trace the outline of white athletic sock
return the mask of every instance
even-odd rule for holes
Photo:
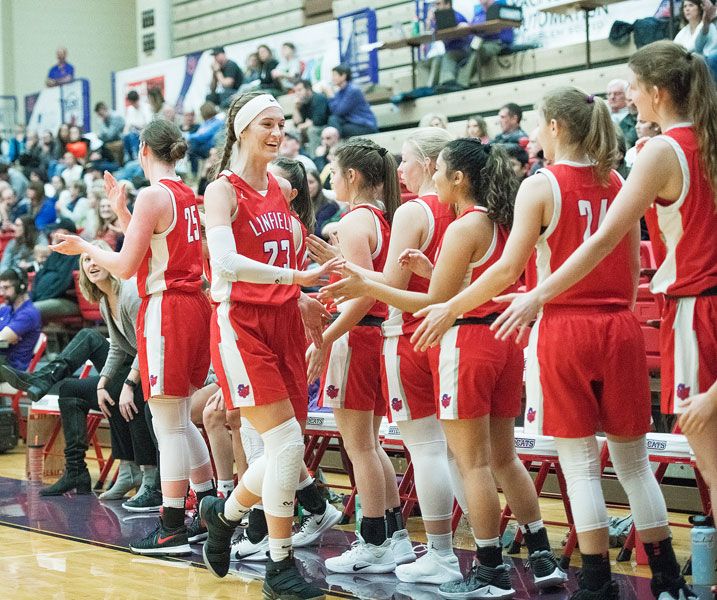
[[[540,530],[544,528],[544,523],[542,519],[522,525],[520,525],[520,529],[523,534],[530,532],[531,533],[535,533]]]
[[[314,478],[310,476],[307,477],[307,478],[302,481],[300,481],[296,489],[299,491],[304,489],[308,487],[314,482]]]
[[[204,492],[212,490],[214,487],[214,483],[212,479],[205,482],[195,483],[190,481],[190,486],[195,492]]]
[[[493,547],[500,546],[500,540],[498,536],[494,538],[486,539],[482,539],[474,538],[475,543],[478,548]]]
[[[171,508],[185,509],[185,497],[177,498],[172,498],[164,496],[163,499],[162,505]]]
[[[217,480],[217,491],[223,494],[225,498],[228,498],[232,492],[234,488],[234,483],[233,479],[229,480]]]
[[[238,522],[251,510],[251,507],[245,507],[237,500],[236,495],[232,493],[225,502],[224,509],[224,514],[227,519]]]
[[[272,561],[278,562],[288,557],[292,547],[292,538],[290,537],[285,539],[279,539],[269,538],[269,553]]]
[[[452,533],[436,534],[431,534],[427,533],[427,538],[429,550],[435,552],[440,555],[448,555],[453,553],[452,538],[453,538]]]

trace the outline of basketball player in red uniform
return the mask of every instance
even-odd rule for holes
[[[283,136],[284,116],[280,106],[270,94],[249,93],[236,98],[228,110],[226,142],[218,178],[207,187],[205,198],[207,237],[212,269],[212,297],[218,304],[212,317],[212,358],[229,410],[239,409],[262,440],[246,450],[249,467],[228,499],[205,498],[200,505],[200,513],[207,525],[209,535],[203,551],[205,564],[216,576],[225,577],[229,567],[231,537],[241,518],[260,500],[266,515],[269,555],[264,586],[265,598],[323,599],[323,592],[300,577],[291,550],[294,499],[303,464],[303,439],[300,423],[307,415],[307,390],[304,357],[304,333],[298,301],[300,285],[313,286],[332,264],[310,272],[297,270],[291,214],[285,197],[291,192],[287,181],[277,179],[267,171],[268,164],[276,158]]]
[[[127,209],[125,192],[109,173],[105,174],[106,189],[126,235],[121,251],[116,253],[100,249],[74,236],[68,236],[53,249],[67,254],[88,253],[97,264],[124,279],[137,275],[137,283],[142,302],[137,324],[138,353],[144,395],[148,398],[160,452],[163,504],[160,526],[147,537],[130,545],[133,552],[144,554],[191,554],[185,519],[184,505],[189,478],[199,498],[216,493],[208,450],[202,436],[190,419],[190,395],[202,385],[209,369],[209,349],[208,345],[210,306],[202,290],[202,247],[198,212],[194,194],[175,173],[174,164],[185,155],[187,147],[178,128],[164,119],[151,122],[141,133],[140,163],[151,185],[139,193],[131,216]]]
[[[347,451],[352,461],[363,513],[358,544],[342,555],[328,559],[325,565],[330,572],[355,573],[354,566],[364,565],[361,570],[368,573],[386,573],[395,570],[396,561],[416,560],[403,524],[396,520],[400,505],[394,470],[378,439],[378,431],[386,409],[380,379],[381,325],[387,315],[387,307],[370,299],[362,298],[346,305],[335,320],[324,332],[322,347],[311,345],[307,351],[308,377],[311,382],[321,374],[320,404],[332,408]],[[343,256],[372,271],[381,271],[385,263],[390,233],[390,221],[401,200],[395,162],[387,150],[366,139],[354,138],[338,147],[332,169],[333,185],[338,197],[348,201],[350,210],[339,222],[338,232],[339,246]]]
[[[660,330],[662,395],[662,409],[678,413],[702,474],[710,489],[712,507],[717,501],[717,409],[713,394],[706,393],[717,379],[717,246],[714,233],[717,229],[717,92],[702,57],[671,42],[656,42],[637,51],[630,60],[630,92],[641,117],[659,124],[663,134],[651,139],[640,152],[626,183],[600,228],[561,269],[528,295],[515,299],[506,313],[505,330],[521,327],[529,321],[541,305],[585,277],[616,245],[629,228],[645,213],[653,245],[664,258],[651,283],[652,291],[666,295]]]
[[[439,586],[440,595],[449,598],[511,598],[516,591],[511,586],[508,567],[503,565],[502,548],[499,540],[500,504],[493,477],[497,478],[523,528],[536,583],[539,587],[550,587],[563,583],[567,578],[552,554],[541,518],[537,495],[530,477],[516,455],[514,445],[514,421],[520,411],[523,358],[521,349],[509,342],[496,341],[489,329],[500,307],[490,301],[465,312],[443,338],[440,348],[431,349],[428,355],[433,404],[444,428],[449,446],[458,463],[468,502],[468,512],[477,546],[477,564],[464,579],[459,575]],[[518,185],[506,152],[471,139],[461,139],[449,143],[439,155],[434,179],[440,203],[454,206],[458,218],[447,227],[441,242],[435,270],[426,256],[415,251],[406,251],[400,261],[430,280],[429,290],[402,290],[371,280],[352,266],[347,271],[353,275],[323,289],[341,301],[348,297],[371,296],[411,314],[433,302],[446,300],[474,281],[500,258],[512,219],[513,201]]]
[[[653,574],[652,591],[661,600],[690,597],[691,592],[683,580],[672,548],[665,503],[648,461],[645,437],[650,428],[650,396],[642,335],[632,310],[639,273],[639,231],[636,217],[617,240],[614,249],[590,275],[551,300],[531,331],[526,378],[527,406],[525,427],[554,437],[566,478],[584,566],[576,599],[617,599],[620,590],[611,578],[608,550],[608,517],[600,485],[600,458],[595,433],[604,430],[616,473],[627,494],[637,529],[646,548]],[[555,163],[523,182],[517,198],[514,225],[501,260],[463,292],[445,304],[430,307],[415,337],[420,348],[431,345],[459,313],[495,297],[505,285],[517,281],[535,246],[539,282],[545,280],[598,232],[598,225],[622,188],[622,179],[612,170],[616,149],[615,131],[605,102],[574,88],[560,88],[546,95],[539,111],[539,139],[547,157]]]

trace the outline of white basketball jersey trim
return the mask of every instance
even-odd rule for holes
[[[153,233],[150,242],[151,255],[148,267],[148,272],[146,280],[146,294],[152,294],[165,291],[167,287],[165,276],[169,261],[169,251],[166,238],[175,228],[177,221],[177,207],[175,197],[171,189],[158,181],[159,186],[167,191],[171,199],[173,214],[173,218],[169,227],[164,231],[160,233]]]
[[[346,384],[350,367],[352,351],[349,345],[349,338],[350,332],[347,332],[333,343],[331,347],[323,390],[323,405],[333,408],[344,408],[345,402]],[[338,390],[335,398],[331,398],[327,392],[327,388],[332,386]]]
[[[550,261],[551,259],[551,251],[547,241],[550,236],[556,229],[559,222],[562,206],[562,197],[559,184],[554,174],[548,170],[544,169],[539,169],[537,173],[543,174],[548,180],[551,186],[553,194],[553,213],[550,222],[545,230],[540,236],[536,244],[536,266],[538,281],[539,283],[545,280],[551,273]]]
[[[229,315],[231,303],[222,301],[217,307],[217,323],[219,330],[219,352],[230,392],[232,407],[255,406],[254,390],[251,382],[241,353],[237,345],[237,337],[232,325]],[[239,395],[239,385],[249,386],[249,394]]]
[[[399,338],[395,336],[384,339],[383,346],[383,357],[387,383],[388,393],[387,399],[391,413],[394,422],[411,420],[411,415],[401,377],[400,368],[401,366],[398,354],[398,348]],[[393,398],[398,398],[401,402],[401,410],[395,410],[393,404]]]
[[[152,396],[161,394],[164,387],[165,338],[162,334],[162,306],[163,296],[161,292],[151,295],[148,300],[145,315],[144,330],[143,334],[146,340],[147,348],[147,364],[149,373],[150,395]]]
[[[528,345],[525,357],[526,366],[525,370],[526,412],[524,422],[524,428],[526,432],[542,435],[543,431],[544,405],[544,400],[540,378],[540,367],[538,359],[538,340],[540,327],[542,318],[542,314],[540,314],[530,332]]]
[[[693,323],[695,308],[697,299],[693,297],[684,297],[677,300],[676,314],[673,327],[674,331],[674,366],[673,413],[678,414],[684,412],[683,401],[679,397],[677,391],[677,385],[684,385],[690,388],[693,395],[703,392],[699,386],[699,347]]]
[[[457,419],[459,402],[458,392],[459,388],[458,384],[460,359],[460,350],[457,346],[457,339],[460,326],[453,326],[445,333],[440,342],[439,363],[439,419]],[[443,401],[444,396],[448,396],[448,402]]]
[[[684,229],[680,209],[686,200],[690,186],[690,173],[686,157],[683,150],[673,138],[662,135],[653,139],[660,139],[668,143],[674,151],[678,159],[681,169],[683,182],[681,194],[676,201],[668,205],[655,204],[659,227],[666,247],[666,256],[650,283],[650,290],[654,293],[666,293],[668,289],[677,279],[676,248],[684,233]]]

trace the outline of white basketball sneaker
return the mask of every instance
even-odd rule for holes
[[[462,575],[457,557],[453,552],[442,554],[422,546],[417,546],[413,551],[428,550],[414,562],[397,566],[395,573],[399,580],[406,583],[427,584],[438,585],[462,579]]]
[[[332,505],[326,502],[326,508],[324,513],[320,515],[307,514],[302,520],[300,530],[292,536],[292,544],[294,548],[299,548],[309,546],[318,542],[324,532],[330,529],[335,525],[340,522],[343,514]]]
[[[242,535],[231,547],[231,560],[238,561],[267,561],[269,549],[269,540],[267,535],[256,544],[250,541],[246,535]]]
[[[395,570],[396,564],[391,548],[391,540],[387,539],[381,546],[366,543],[358,533],[357,538],[352,544],[351,548],[339,556],[327,559],[325,563],[327,570],[336,573],[388,573]]]
[[[416,560],[416,555],[413,549],[408,532],[405,528],[394,533],[390,540],[391,542],[391,549],[397,565],[402,565]]]

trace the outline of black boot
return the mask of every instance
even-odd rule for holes
[[[71,375],[74,370],[65,359],[58,359],[49,363],[34,373],[28,373],[15,369],[7,364],[0,367],[0,377],[7,382],[13,387],[19,390],[25,391],[32,401],[35,402],[46,395],[54,384]]]
[[[61,495],[74,489],[77,494],[91,494],[91,478],[84,459],[87,448],[86,412],[81,400],[73,398],[61,398],[59,402],[63,429],[65,440],[65,458],[66,462],[65,471],[61,478],[54,484],[40,490],[40,495],[45,496]]]

